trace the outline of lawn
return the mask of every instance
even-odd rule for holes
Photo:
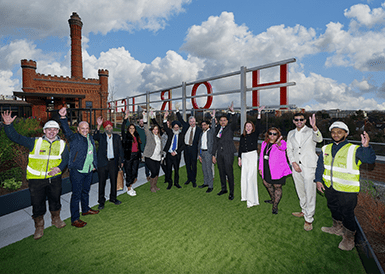
[[[351,273],[365,273],[356,250],[348,252],[339,250],[338,245],[342,238],[321,232],[321,226],[331,225],[330,211],[326,208],[326,198],[317,194],[317,206],[313,231],[307,232],[303,229],[304,218],[292,217],[291,212],[300,210],[298,200],[291,176],[283,188],[283,197],[279,206],[279,215],[271,214],[271,206],[262,202],[269,197],[261,181],[259,181],[259,193],[260,205],[248,209],[245,202],[240,202],[240,169],[234,161],[235,187],[235,199],[231,202],[226,195],[216,196],[220,189],[218,169],[216,173],[213,192],[207,194],[205,189],[193,188],[191,184],[183,185],[187,175],[183,166],[180,171],[182,189],[173,188],[167,191],[162,176],[157,185],[162,189],[156,193],[150,192],[148,183],[136,189],[138,196],[132,197],[125,194],[118,197],[123,203],[118,206],[108,202],[99,215],[81,217],[88,223],[83,229],[70,226],[70,219],[65,220],[67,226],[62,229],[51,227],[45,230],[44,237],[37,241],[31,236],[11,245],[0,249],[0,273],[201,273]],[[198,163],[198,185],[203,183],[202,172]]]

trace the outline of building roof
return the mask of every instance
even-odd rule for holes
[[[66,94],[48,93],[35,93],[21,92],[17,92],[15,91],[13,92],[14,96],[22,98],[27,97],[44,97],[63,98],[73,98],[84,99],[86,96],[83,94]]]

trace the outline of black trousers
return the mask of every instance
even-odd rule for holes
[[[117,181],[118,167],[114,160],[110,161],[109,160],[107,165],[103,167],[98,167],[99,187],[98,203],[100,204],[104,204],[106,200],[105,197],[105,191],[106,181],[109,174],[111,187],[110,192],[110,200],[111,202],[115,202],[117,197]]]
[[[166,178],[166,181],[172,183],[171,174],[172,176],[172,168],[174,168],[174,184],[179,184],[179,172],[180,158],[181,158],[179,154],[172,156],[171,153],[168,152],[166,156],[166,167],[167,171],[166,176],[169,178]]]
[[[157,177],[159,175],[160,165],[160,161],[156,161],[146,157],[145,160],[145,162],[150,171],[151,174],[150,177],[153,178]]]
[[[186,147],[184,151],[184,155],[185,163],[188,179],[188,181],[195,183],[196,182],[197,168],[197,163],[198,151],[197,147],[193,146],[187,146],[186,144]]]
[[[221,189],[224,191],[228,190],[227,189],[226,184],[226,180],[228,180],[229,187],[230,193],[232,196],[234,193],[234,178],[233,169],[234,155],[230,153],[231,154],[226,154],[222,151],[218,151],[217,157],[217,161],[218,167],[221,183]]]
[[[332,218],[338,221],[342,221],[345,228],[352,231],[356,231],[356,227],[354,210],[357,204],[357,199],[358,193],[349,193],[341,192],[334,190],[332,186],[329,188],[325,187],[325,196],[327,199],[327,205],[331,212]]]
[[[124,168],[126,175],[126,186],[129,187],[133,184],[135,179],[138,177],[139,160],[139,152],[134,152],[130,154],[130,159],[126,159],[124,166]]]
[[[49,208],[50,211],[56,211],[61,209],[61,203],[60,198],[62,190],[62,179],[60,174],[59,176],[53,177],[49,179],[32,179],[28,180],[29,189],[30,193],[33,215],[31,216],[34,218],[42,216],[46,213],[46,198],[48,198]]]

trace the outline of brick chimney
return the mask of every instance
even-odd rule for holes
[[[82,24],[81,19],[79,16],[76,12],[73,12],[73,13],[68,21],[70,26],[71,46],[71,78],[79,79],[83,78],[82,62],[81,31],[83,23]]]

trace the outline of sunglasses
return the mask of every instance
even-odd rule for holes
[[[279,134],[275,132],[269,132],[268,135],[272,135],[277,136]]]
[[[294,119],[295,122],[302,121],[306,120],[302,118],[299,119]]]

